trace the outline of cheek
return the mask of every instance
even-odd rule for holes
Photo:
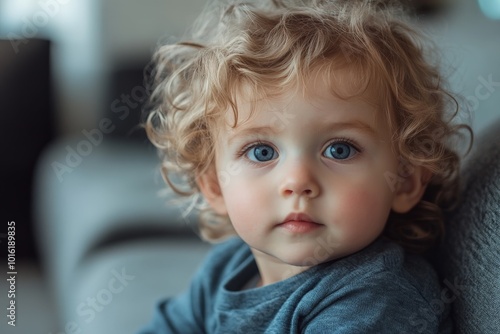
[[[232,208],[231,211],[235,211],[235,208],[238,207],[238,209],[242,208],[253,202],[259,198],[259,192],[257,191],[258,187],[255,182],[250,182],[241,174],[230,176],[221,188],[225,201],[228,207]]]
[[[235,176],[222,190],[229,217],[233,225],[238,232],[251,229],[255,226],[255,222],[262,218],[259,216],[266,210],[266,201],[263,192],[258,185],[258,182],[249,183]]]
[[[360,231],[372,231],[375,233],[384,227],[390,211],[390,202],[386,193],[376,189],[372,189],[364,187],[351,187],[351,189],[346,191],[343,196],[337,207],[338,213],[333,212],[343,223],[344,232],[348,234],[359,234]]]

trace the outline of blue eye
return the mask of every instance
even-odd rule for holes
[[[247,156],[250,160],[260,162],[266,162],[276,158],[277,157],[277,153],[275,151],[271,146],[263,144],[259,144],[250,148],[247,152]]]
[[[334,142],[329,145],[323,153],[324,156],[331,159],[340,160],[345,160],[352,157],[353,156],[358,152],[353,146],[345,142]]]

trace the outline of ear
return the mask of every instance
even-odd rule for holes
[[[421,166],[414,166],[413,172],[408,176],[404,178],[402,182],[400,182],[395,196],[393,200],[392,209],[398,213],[405,213],[411,210],[421,199],[432,176],[432,173],[427,169]]]
[[[225,203],[218,178],[217,177],[216,170],[215,166],[211,166],[204,173],[199,175],[196,182],[201,192],[206,200],[215,212],[220,215],[227,215],[227,212]]]

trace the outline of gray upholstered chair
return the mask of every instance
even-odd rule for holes
[[[457,333],[500,333],[500,172],[500,121],[498,121],[476,137],[473,151],[464,163],[463,177],[464,187],[460,203],[453,213],[447,217],[447,232],[438,254],[437,267],[441,274],[444,282],[443,294],[440,303],[452,302],[452,313],[455,323]],[[439,308],[438,302],[435,309]]]

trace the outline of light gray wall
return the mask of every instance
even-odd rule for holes
[[[495,120],[500,119],[500,20],[493,20],[486,18],[475,1],[467,0],[458,0],[456,8],[442,18],[421,22],[423,27],[430,31],[444,55],[443,62],[443,67],[450,76],[451,85],[452,89],[464,97],[472,113],[472,117],[468,118],[464,112],[460,114],[461,120],[466,121],[470,120],[474,129],[478,132],[482,130]]]
[[[143,57],[150,54],[153,48],[160,39],[172,36],[181,36],[190,23],[194,20],[204,7],[205,0],[150,0],[146,1],[122,0],[107,0],[102,2],[101,7],[103,19],[102,31],[103,45],[108,62],[127,60],[131,58]]]
[[[45,13],[49,20],[44,24],[38,24],[36,36],[47,36],[54,40],[54,67],[56,88],[59,94],[57,100],[59,129],[62,134],[73,133],[95,126],[109,106],[105,103],[110,70],[115,66],[146,58],[150,55],[158,40],[174,36],[180,36],[203,8],[205,0],[149,0],[143,1],[127,0],[0,0],[0,37],[14,32],[22,36],[27,22],[34,22],[36,16]],[[430,30],[447,57],[443,61],[446,69],[457,68],[451,77],[453,89],[464,95],[474,111],[473,122],[474,129],[481,130],[499,116],[500,94],[500,21],[489,20],[482,14],[476,1],[468,0],[447,1],[454,7],[450,12],[435,19],[421,21],[422,26]],[[8,15],[14,7],[17,18]],[[484,84],[485,80],[493,82],[487,88]],[[463,114],[461,119],[468,120]]]

